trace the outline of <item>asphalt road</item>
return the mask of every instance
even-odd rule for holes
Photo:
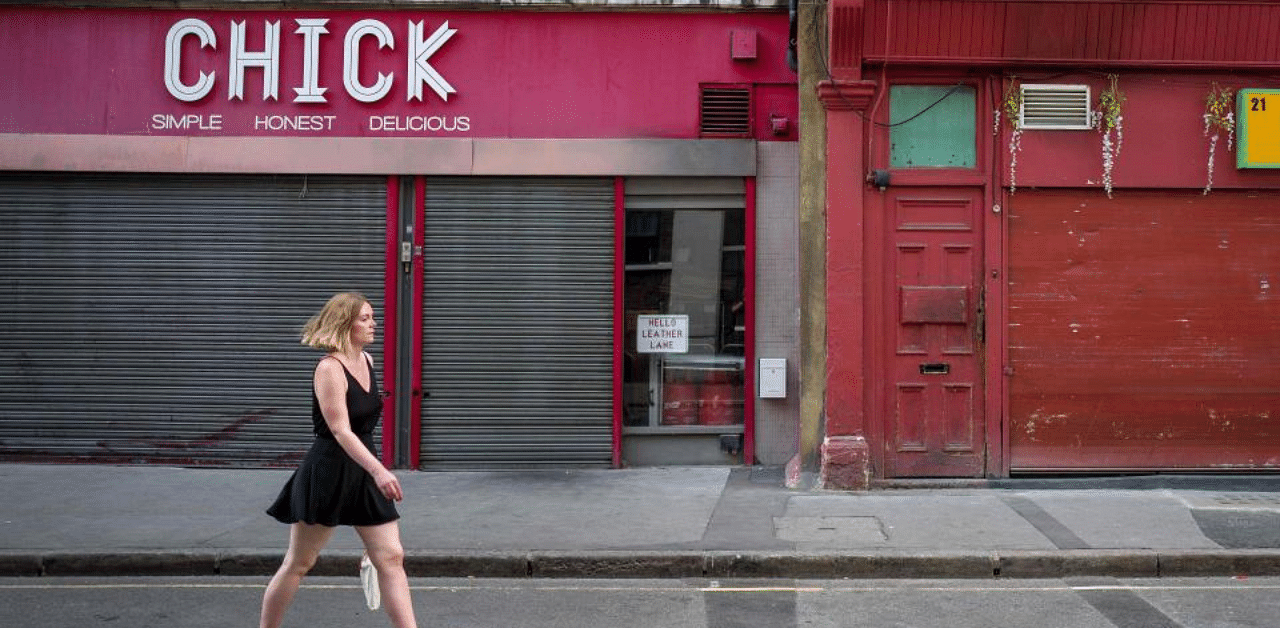
[[[420,625],[456,628],[843,628],[861,626],[881,628],[978,628],[1028,626],[1039,628],[1274,628],[1280,625],[1280,578],[1016,580],[878,580],[800,581],[449,579],[419,579],[411,582]],[[0,627],[196,628],[256,625],[264,578],[42,578],[0,579]],[[313,578],[301,590],[285,626],[310,628],[388,626],[380,611],[367,611],[356,578]]]

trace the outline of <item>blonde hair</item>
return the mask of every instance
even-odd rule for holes
[[[368,301],[364,295],[356,292],[344,292],[332,296],[324,307],[306,323],[302,331],[301,338],[302,344],[329,352],[337,351],[345,353],[351,349],[350,336],[352,327],[363,307]]]

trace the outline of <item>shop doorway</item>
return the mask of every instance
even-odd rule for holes
[[[979,477],[985,473],[985,440],[983,354],[984,300],[981,189],[897,188],[886,193],[886,266],[882,281],[885,358],[886,363],[883,393],[884,477]]]
[[[421,388],[418,404],[418,468],[428,470],[608,467],[613,459],[614,357],[615,180],[607,177],[425,177],[422,184],[421,262],[419,331]]]
[[[720,179],[628,179],[625,184],[623,460],[627,464],[737,464],[743,459],[748,414],[745,394],[749,311],[747,299],[747,217],[745,183],[742,178]]]

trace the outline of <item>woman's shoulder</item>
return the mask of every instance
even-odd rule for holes
[[[340,359],[332,355],[326,355],[319,360],[315,368],[316,374],[325,375],[344,374],[345,368]]]

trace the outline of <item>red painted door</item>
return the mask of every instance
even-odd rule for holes
[[[973,477],[985,474],[984,384],[982,352],[983,292],[981,189],[891,188],[886,195],[886,230],[888,245],[884,283],[886,334],[882,340],[888,349],[884,401],[884,471],[886,477]]]

